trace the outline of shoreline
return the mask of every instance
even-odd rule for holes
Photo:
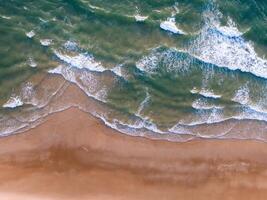
[[[266,159],[267,153],[266,143],[258,141],[218,140],[197,140],[181,143],[149,139],[122,134],[106,126],[99,120],[75,108],[69,108],[67,110],[49,115],[43,123],[32,129],[25,132],[0,139],[0,197],[13,200],[28,199],[140,199],[206,199],[208,194],[213,199],[265,199],[267,192],[267,163]]]
[[[88,115],[92,116],[103,123],[109,128],[121,134],[136,137],[146,138],[152,140],[169,141],[167,142],[181,143],[193,141],[211,140],[228,141],[228,140],[233,141],[257,141],[266,143],[267,139],[267,136],[264,132],[267,122],[249,119],[244,119],[240,120],[236,119],[229,119],[225,121],[208,124],[193,125],[191,130],[186,130],[186,132],[180,134],[171,132],[165,134],[144,128],[145,132],[139,130],[137,134],[131,134],[131,131],[124,131],[124,129],[119,130],[119,128],[113,126],[113,124],[100,117],[93,114],[98,112],[107,114],[109,107],[104,107],[99,101],[89,96],[78,86],[72,83],[62,84],[63,91],[60,89],[50,100],[44,107],[41,107],[42,111],[36,111],[37,118],[33,121],[29,121],[28,124],[16,130],[5,135],[1,135],[0,138],[8,137],[26,132],[31,130],[43,123],[49,117],[72,108],[76,108]],[[26,114],[27,118],[35,117],[35,110]],[[249,129],[253,127],[255,131],[248,133],[247,129]],[[62,77],[54,76],[59,80],[64,81]],[[202,132],[210,134],[201,135]],[[18,117],[23,119],[23,115]],[[47,77],[51,79],[51,76]]]

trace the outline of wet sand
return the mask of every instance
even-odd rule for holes
[[[47,117],[44,123],[35,128],[24,133],[0,139],[0,199],[16,200],[35,199],[75,199],[79,200],[90,199],[204,199],[267,199],[267,144],[254,141],[219,141],[203,140],[181,143],[152,140],[144,138],[127,136],[119,133],[107,127],[101,122],[88,114],[81,111],[76,108],[71,108],[65,111],[57,113]]]

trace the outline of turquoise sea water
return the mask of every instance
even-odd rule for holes
[[[108,125],[126,134],[146,136],[180,141],[184,141],[198,137],[209,138],[267,139],[267,135],[267,51],[267,2],[258,0],[238,0],[232,1],[210,0],[136,0],[132,1],[124,0],[40,0],[0,0],[0,135],[8,135],[31,127],[48,114],[72,106],[77,106],[100,118]],[[102,110],[89,111],[78,103],[74,105],[67,101],[57,107],[51,104],[53,97],[61,93],[68,83],[75,84],[83,90],[89,98],[94,100]]]

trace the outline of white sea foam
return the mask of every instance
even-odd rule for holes
[[[236,102],[242,105],[244,109],[243,116],[245,118],[247,116],[244,116],[245,115],[250,116],[248,117],[255,116],[260,116],[258,119],[267,121],[267,116],[266,101],[266,97],[264,96],[256,102],[253,102],[250,97],[250,91],[248,86],[247,84],[245,85],[240,87],[236,92],[233,98],[232,97],[232,101]],[[266,117],[262,117],[262,115],[266,115]],[[257,118],[254,117],[253,119],[257,119]],[[254,113],[252,116],[251,113]]]
[[[62,75],[67,81],[74,83],[90,97],[102,102],[106,102],[106,98],[108,89],[108,86],[101,82],[101,79],[90,71],[75,71],[72,67],[68,66],[60,65],[57,68],[49,70],[49,73]]]
[[[199,94],[205,97],[209,98],[213,98],[218,99],[216,98],[221,98],[221,95],[215,94],[214,93],[212,90],[205,89],[201,89],[199,92]]]
[[[239,115],[231,117],[231,118],[235,119],[242,120],[246,119],[251,120],[266,121],[267,123],[267,112],[265,112],[258,106],[244,106],[242,111]]]
[[[240,87],[236,92],[233,98],[232,97],[232,101],[238,102],[239,103],[243,105],[245,105],[249,103],[249,98],[250,100],[249,93],[249,89],[247,85]]]
[[[175,2],[173,6],[172,6],[174,11],[172,13],[172,17],[173,17],[180,12],[179,7],[179,3],[177,2]]]
[[[145,136],[145,132],[149,131],[150,132],[161,134],[163,134],[168,133],[158,129],[157,125],[150,120],[148,119],[144,119],[141,117],[133,118],[130,120],[126,122],[120,120],[115,118],[116,119],[111,119],[109,120],[107,116],[104,115],[106,114],[101,114],[93,112],[92,114],[98,118],[99,118],[108,126],[118,131],[129,135],[136,136]]]
[[[27,123],[21,123],[15,119],[11,117],[6,116],[3,118],[1,118],[0,125],[0,137],[3,136],[7,136],[12,134],[16,131],[25,127],[29,124]]]
[[[197,88],[193,88],[193,89],[189,91],[193,94],[199,94],[205,97],[210,98],[215,98],[213,99],[221,98],[221,95],[215,94],[212,90],[203,88],[204,89],[198,90]]]
[[[175,125],[169,129],[169,132],[177,134],[190,134],[190,131],[184,127],[179,124],[177,124]]]
[[[155,53],[151,52],[153,53],[147,56],[145,56],[137,62],[136,61],[136,66],[139,70],[147,72],[151,72],[155,70],[157,68],[157,64],[159,61],[161,54],[159,53]]]
[[[5,108],[14,108],[19,107],[25,104],[30,104],[34,106],[35,106],[39,103],[38,102],[36,98],[36,95],[33,84],[30,82],[26,82],[21,85],[21,89],[19,94],[17,95],[11,95],[11,96],[7,102],[2,106]]]
[[[79,87],[83,89],[86,93],[89,96],[93,97],[98,100],[102,102],[106,102],[107,93],[108,89],[108,86],[102,83],[100,79],[89,72],[87,73],[83,73],[77,78],[75,78],[75,83],[79,85]],[[76,79],[80,79],[81,80],[81,84],[78,80]],[[110,85],[109,87],[111,87]]]
[[[76,51],[78,48],[78,44],[76,42],[72,41],[68,41],[66,42],[65,42],[63,46],[65,47],[63,48],[67,48],[65,49],[72,51]]]
[[[83,53],[72,55],[64,54],[58,51],[54,50],[54,52],[58,59],[64,63],[55,68],[50,70],[47,72],[54,74],[59,74],[63,76],[67,80],[74,83],[84,91],[88,96],[98,100],[105,103],[108,89],[113,85],[102,80],[100,76],[91,72],[103,72],[109,69],[104,68],[101,63],[96,61],[93,56],[87,53]],[[78,48],[76,43],[68,43],[67,46],[71,45],[73,47]],[[115,74],[120,72],[117,68],[117,70],[113,69]],[[80,69],[85,69],[81,72]],[[114,79],[110,79],[111,82]],[[119,67],[121,66],[116,66]]]
[[[122,69],[121,65],[118,65],[116,66],[110,70],[118,76],[121,77],[123,77]]]
[[[177,127],[179,125],[189,127],[201,125],[208,124],[213,124],[223,122],[230,119],[236,119],[236,116],[230,117],[225,117],[223,114],[223,109],[218,109],[212,108],[214,109],[209,109],[199,110],[199,113],[194,118],[189,120],[183,119],[182,119],[177,123]],[[206,112],[203,112],[204,111]]]
[[[196,90],[198,89],[194,87],[192,90],[189,91],[193,94],[196,94],[200,91]]]
[[[223,115],[222,110],[220,109],[212,109],[212,111],[207,120],[207,124],[212,124],[217,122],[220,121],[225,118]]]
[[[21,100],[25,103],[23,104],[30,104],[34,106],[37,106],[38,105],[38,101],[36,97],[36,90],[35,92],[33,83],[29,82],[27,82],[23,84],[22,87],[20,94],[20,96]]]
[[[61,74],[62,72],[63,67],[64,66],[60,65],[59,66],[53,69],[48,70],[48,73],[55,74]]]
[[[2,15],[0,16],[4,19],[7,19],[8,20],[12,18],[9,16]]]
[[[138,128],[136,127],[142,127],[137,125],[133,127],[131,126],[125,125],[125,124],[117,120],[114,120],[111,122],[103,115],[96,113],[92,113],[94,116],[100,119],[104,122],[104,124],[113,129],[125,134],[133,136],[140,136],[139,131],[138,133]]]
[[[8,108],[15,108],[23,105],[23,102],[19,96],[11,96],[10,99],[1,107]]]
[[[148,130],[152,131],[152,132],[161,134],[164,135],[162,134],[167,134],[167,132],[165,131],[160,130],[156,124],[150,121],[148,121],[146,122],[144,127]]]
[[[53,40],[51,39],[41,39],[40,41],[41,45],[46,46],[50,46],[52,44]]]
[[[141,114],[141,113],[145,107],[148,102],[149,102],[151,97],[147,89],[146,91],[146,97],[145,98],[141,103],[139,107],[137,112],[137,116],[140,116]]]
[[[218,109],[222,109],[225,107],[221,106],[214,105],[210,103],[209,103],[204,99],[199,99],[195,100],[192,104],[192,107],[198,110],[205,110]]]
[[[238,29],[232,21],[233,20],[229,19],[228,26],[221,26],[217,25],[216,27],[219,32],[226,36],[233,37],[239,37],[243,35],[243,33],[238,30]]]
[[[134,16],[136,21],[138,22],[142,22],[146,20],[148,17],[149,16],[134,15],[136,16]]]
[[[96,6],[89,4],[87,5],[92,9],[93,9],[105,12],[105,13],[109,13],[110,12],[105,9],[97,6]]]
[[[159,46],[153,49],[152,50],[149,55],[143,56],[140,60],[136,62],[136,67],[140,70],[146,72],[152,73],[156,73],[160,66],[164,68],[163,70],[174,75],[180,75],[185,74],[190,71],[190,67],[192,67],[192,55],[190,58],[190,56],[187,52],[181,51],[176,50],[178,49],[172,48],[167,48]],[[189,55],[184,55],[187,54]]]
[[[40,17],[39,17],[39,20],[44,23],[47,23],[49,21],[44,19]]]
[[[218,26],[217,29],[219,32],[226,36],[233,37],[239,37],[243,35],[243,33],[242,32],[238,32],[240,31],[235,27],[222,26]]]
[[[95,95],[94,95],[97,100],[101,100],[102,102],[106,102],[107,97],[108,93],[108,89],[105,87],[102,88],[95,93]]]
[[[221,123],[230,120],[252,120],[263,121],[267,121],[267,112],[262,109],[261,107],[255,106],[245,106],[239,108],[243,108],[240,111],[235,114],[231,116],[224,116],[223,111],[223,109],[219,107],[208,110],[204,109],[205,113],[199,112],[197,117],[189,120],[182,119],[174,126],[176,127],[183,126],[190,127],[202,125],[206,124],[210,124]]]
[[[134,121],[136,122],[130,123],[125,123],[118,120],[115,120],[113,121],[117,123],[115,124],[121,125],[125,127],[129,128],[133,130],[139,134],[139,136],[143,136],[142,133],[143,129],[145,129],[152,132],[162,134],[167,133],[165,132],[160,130],[155,123],[154,124],[151,120],[147,119],[139,118],[141,119]]]
[[[184,54],[184,52],[180,51],[178,52],[176,49],[172,48],[165,49],[164,47],[159,47],[152,49],[152,50],[149,55],[143,56],[140,60],[136,62],[136,66],[139,70],[151,73],[153,73],[157,71],[158,68],[159,70],[160,65],[164,65],[164,70],[171,73],[184,73],[188,72],[191,60],[182,58],[184,56],[178,57],[181,55],[178,53]]]
[[[234,22],[229,18],[227,26],[221,26],[220,21],[222,14],[216,9],[208,10],[204,15],[205,24],[201,31],[199,35],[191,44],[189,51],[190,54],[205,62],[211,63],[221,67],[226,67],[232,70],[240,70],[244,72],[248,72],[260,77],[267,78],[267,60],[259,57],[255,51],[252,44],[248,42],[242,37],[242,33],[238,30]]]
[[[28,64],[29,66],[34,68],[37,67],[37,63],[35,61],[32,57],[29,57],[28,62]]]
[[[91,55],[84,53],[86,54],[80,54],[73,56],[68,55],[66,54],[62,54],[58,51],[54,51],[55,55],[62,61],[68,64],[73,67],[80,69],[87,69],[91,71],[93,71],[102,72],[106,70],[101,64],[100,62],[95,61],[94,57]]]
[[[32,29],[31,31],[26,33],[26,36],[29,38],[33,38],[35,35],[35,33]]]
[[[161,21],[160,28],[164,30],[169,31],[175,34],[186,34],[185,32],[180,29],[176,26],[175,18],[171,17],[172,18],[168,18],[166,21],[162,22]]]

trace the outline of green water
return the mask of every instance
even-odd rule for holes
[[[193,125],[214,124],[232,119],[241,120],[267,121],[267,60],[265,59],[267,50],[267,2],[258,0],[229,1],[211,0],[136,0],[132,1],[122,0],[61,0],[57,1],[47,0],[40,1],[0,0],[0,102],[2,106],[0,113],[3,119],[0,131],[5,132],[5,124],[18,113],[26,111],[33,113],[40,108],[40,103],[59,90],[62,82],[48,82],[52,70],[62,66],[53,76],[63,77],[64,79],[77,85],[90,97],[112,110],[104,115],[98,114],[108,122],[124,132],[132,132],[132,129],[170,134],[178,132],[173,130],[178,127],[191,131]],[[176,33],[163,27],[165,22],[183,34]],[[43,93],[37,91],[41,84],[45,88]],[[265,133],[265,129],[260,128],[261,135]],[[144,18],[138,22],[138,16]]]

